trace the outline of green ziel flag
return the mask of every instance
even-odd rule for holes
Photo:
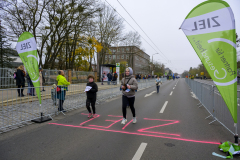
[[[237,121],[237,74],[236,51],[236,41],[235,22],[233,13],[228,3],[224,1],[218,0],[209,0],[200,4],[193,9],[187,16],[182,24],[181,28],[186,35],[188,39],[210,75],[216,85],[226,104],[232,116],[235,124]]]
[[[39,76],[38,58],[37,51],[37,47],[36,42],[34,37],[31,33],[27,32],[25,32],[21,34],[18,40],[18,42],[16,48],[18,53],[26,69],[33,83],[34,87],[36,87],[36,91],[39,101],[40,105],[41,103],[40,85]]]

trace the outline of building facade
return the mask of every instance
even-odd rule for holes
[[[132,67],[134,72],[133,74],[149,74],[150,72],[150,56],[136,46],[120,46],[118,47],[111,47],[110,46],[109,51],[105,56],[105,62],[108,63],[114,64],[115,63],[123,63],[127,64],[128,67]]]

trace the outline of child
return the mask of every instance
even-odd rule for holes
[[[56,105],[56,85],[54,83],[52,86],[51,93],[51,97],[53,101],[53,104]]]
[[[92,118],[91,117],[95,118],[95,104],[97,95],[96,92],[98,92],[98,87],[96,83],[94,83],[94,77],[93,75],[89,75],[88,78],[89,84],[88,82],[86,86],[88,86],[93,87],[88,91],[86,91],[87,97],[86,103],[86,107],[89,113],[88,118]],[[91,110],[90,105],[91,103],[92,108],[92,112]],[[93,110],[93,115],[92,113]]]

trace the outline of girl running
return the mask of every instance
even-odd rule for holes
[[[94,77],[93,75],[89,75],[88,78],[89,84],[88,82],[86,86],[90,86],[92,88],[88,91],[85,92],[87,92],[86,95],[87,93],[86,107],[89,113],[88,118],[92,118],[91,117],[95,118],[95,104],[97,95],[96,92],[98,92],[98,87],[96,83],[94,81]],[[91,110],[90,105],[91,103],[92,108],[92,112]]]

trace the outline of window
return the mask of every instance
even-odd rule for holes
[[[113,55],[113,59],[115,60],[116,59],[116,55]]]
[[[129,59],[129,55],[126,55],[126,59]]]
[[[125,48],[122,48],[122,52],[125,52]]]
[[[109,55],[109,60],[113,59],[112,58],[112,55]]]
[[[121,55],[121,59],[124,59],[124,55]]]
[[[120,55],[117,55],[117,59],[120,59]]]
[[[126,51],[129,51],[129,48],[127,46]]]
[[[121,48],[118,48],[117,51],[120,52],[121,52]]]
[[[116,51],[116,49],[111,50],[113,51],[114,54]]]
[[[109,55],[105,55],[105,59],[107,60],[108,56]]]

